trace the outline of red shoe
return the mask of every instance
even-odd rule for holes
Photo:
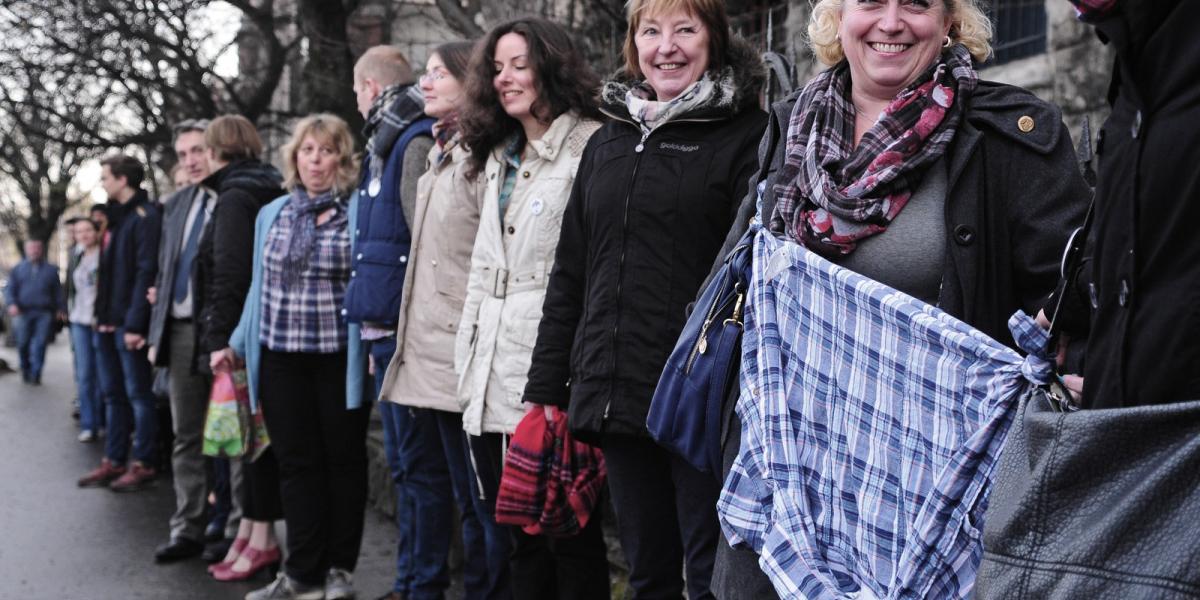
[[[81,488],[107,486],[112,481],[122,477],[126,472],[126,468],[114,466],[110,459],[104,458],[99,466],[88,473],[77,481],[77,485]]]
[[[246,548],[248,543],[248,538],[235,538],[230,549],[234,552],[232,560],[225,560],[212,564],[207,567],[207,571],[212,574],[219,569],[231,567],[234,562],[236,562]]]
[[[126,473],[114,481],[109,485],[110,489],[116,492],[130,492],[139,490],[144,488],[153,481],[156,475],[154,469],[150,468],[139,462],[134,461]]]
[[[212,574],[216,580],[225,582],[246,580],[254,576],[261,570],[279,564],[281,557],[280,548],[277,546],[269,550],[261,550],[253,548],[247,548],[242,555],[250,559],[250,566],[244,571],[233,570],[232,565],[228,567],[214,570]]]

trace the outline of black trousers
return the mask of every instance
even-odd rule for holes
[[[575,536],[566,538],[527,535],[520,527],[510,527],[512,546],[510,569],[514,598],[520,600],[585,600],[610,598],[610,585],[606,545],[603,538],[601,513],[597,510],[592,514],[583,530]],[[489,517],[494,518],[495,505],[503,464],[504,439],[497,433],[484,433],[481,437],[468,436],[479,483],[485,496]]]
[[[243,517],[253,521],[268,522],[278,520],[284,516],[280,494],[279,466],[275,456],[273,447],[268,447],[256,461],[242,459],[242,472],[243,480],[241,498]]]
[[[680,574],[686,572],[688,599],[695,600],[714,598],[710,586],[716,548],[721,536],[715,508],[721,486],[712,475],[700,472],[656,444],[651,439],[631,436],[607,435],[602,444],[623,552],[629,565],[629,583],[635,599],[680,598],[683,594],[684,583]]]
[[[330,567],[354,571],[361,545],[367,494],[367,458],[365,442],[370,405],[352,410],[346,408],[346,353],[320,354],[274,352],[264,347],[260,366],[259,395],[279,470],[282,505],[287,528],[288,555],[285,568],[289,576],[307,585],[323,584]]]

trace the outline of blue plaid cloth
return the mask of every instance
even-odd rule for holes
[[[742,444],[717,506],[722,526],[731,544],[747,544],[760,554],[760,564],[782,598],[962,598],[970,595],[982,551],[980,533],[991,479],[1020,395],[1051,375],[1046,333],[1022,312],[1009,321],[1022,349],[1036,353],[1027,359],[936,308],[827,261],[808,250],[761,229],[755,241],[754,273],[746,310],[740,398],[736,410],[742,422]]]
[[[279,352],[331,353],[346,349],[348,341],[348,326],[341,312],[351,268],[350,242],[346,209],[339,206],[334,216],[315,230],[316,238],[310,259],[298,282],[289,286],[284,275],[284,261],[287,254],[292,227],[298,215],[290,202],[283,208],[267,234],[263,256],[262,312],[259,341],[271,350]]]

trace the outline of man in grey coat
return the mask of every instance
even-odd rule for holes
[[[205,463],[201,450],[211,375],[196,368],[191,272],[199,241],[216,199],[216,193],[198,185],[210,172],[207,162],[204,131],[208,124],[207,120],[186,120],[174,127],[174,147],[187,183],[166,201],[156,283],[149,298],[153,305],[147,342],[150,346],[149,359],[154,365],[168,368],[170,382],[169,395],[174,436],[172,455],[176,509],[170,520],[170,540],[156,549],[155,560],[161,564],[200,555],[204,548],[206,519],[205,514],[207,485]]]

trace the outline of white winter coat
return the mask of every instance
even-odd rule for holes
[[[464,409],[463,428],[470,435],[492,432],[511,434],[526,411],[522,399],[564,211],[581,157],[589,137],[600,127],[600,122],[580,118],[576,113],[566,113],[556,118],[542,138],[528,144],[502,223],[499,217],[499,195],[503,177],[503,146],[494,149],[482,172],[484,193],[480,223],[472,255],[466,299],[456,340],[455,369],[459,375],[458,398]]]

